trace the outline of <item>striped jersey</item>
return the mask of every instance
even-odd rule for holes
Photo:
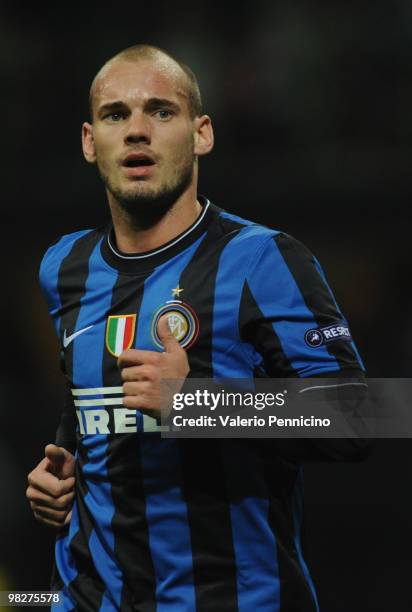
[[[310,377],[361,371],[363,367],[352,340],[340,332],[320,346],[317,339],[326,329],[348,329],[317,260],[303,245],[290,236],[229,214],[202,197],[202,215],[189,229],[165,245],[150,252],[125,255],[117,250],[112,227],[66,234],[46,252],[41,265],[40,280],[61,345],[63,366],[68,382],[69,392],[55,441],[76,455],[76,493],[70,525],[60,530],[56,543],[52,588],[62,590],[64,602],[59,610],[147,612],[313,612],[318,610],[316,595],[302,552],[300,539],[302,504],[300,460],[284,453],[275,440],[219,439],[162,439],[156,420],[122,406],[122,382],[116,359],[128,347],[157,351],[163,350],[157,334],[157,320],[167,312],[173,333],[188,353],[190,376],[200,378],[252,378],[258,374],[273,377]]]

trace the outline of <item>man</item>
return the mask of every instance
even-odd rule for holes
[[[363,448],[350,439],[339,446],[301,441],[258,443],[242,440],[162,440],[158,429],[160,381],[168,378],[252,378],[257,371],[273,377],[348,376],[363,379],[363,367],[317,261],[302,245],[289,236],[231,215],[197,194],[198,158],[213,148],[212,120],[202,112],[199,88],[192,71],[165,52],[152,46],[138,45],[121,52],[105,64],[93,81],[90,94],[92,122],[83,124],[83,151],[87,161],[97,166],[105,186],[112,219],[111,228],[83,231],[64,236],[46,252],[39,275],[62,348],[69,391],[55,443],[46,447],[44,460],[30,473],[27,494],[37,520],[58,528],[52,587],[63,591],[64,610],[185,611],[317,611],[315,592],[301,552],[299,515],[301,502],[300,459],[316,456],[339,459],[356,457]],[[346,330],[320,346],[323,328],[332,325]]]

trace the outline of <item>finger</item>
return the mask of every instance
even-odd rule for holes
[[[45,455],[49,461],[49,467],[53,467],[53,471],[59,472],[65,460],[65,456],[64,449],[54,444],[48,444],[45,448]]]
[[[121,354],[118,359],[118,367],[121,369],[125,367],[147,364],[158,366],[160,366],[161,354],[155,351],[151,351],[138,349],[128,349]]]
[[[69,493],[56,498],[45,494],[30,486],[26,489],[26,496],[29,501],[41,505],[47,506],[56,509],[61,510],[71,506],[73,502],[75,496],[74,492]]]
[[[152,383],[148,381],[141,381],[137,382],[127,382],[123,384],[123,391],[125,396],[143,395],[150,392],[152,387]]]
[[[63,524],[65,525],[69,524],[72,516],[72,510],[70,510],[66,517],[66,519],[65,519]]]
[[[45,449],[46,459],[45,457],[46,465],[46,469],[52,473],[60,479],[65,479],[75,474],[75,458],[70,451],[66,450],[64,447],[60,447],[53,444],[48,444]]]
[[[30,486],[26,489],[26,496],[30,501],[35,503],[41,506],[45,506],[59,510],[63,510],[71,507],[75,495],[74,491],[72,492],[57,498],[45,494],[41,492]]]
[[[164,347],[166,353],[171,353],[183,350],[179,343],[173,334],[171,330],[169,320],[169,316],[166,314],[159,318],[157,325],[157,332],[158,336]]]
[[[62,523],[51,520],[43,517],[35,512],[33,513],[34,517],[40,522],[51,527],[59,529],[67,523],[64,522]]]
[[[130,367],[125,368],[121,370],[122,377],[125,382],[129,381],[156,381],[159,377],[159,369],[152,365],[145,364],[140,366]]]
[[[68,512],[67,510],[55,510],[45,506],[39,506],[35,504],[31,503],[32,508],[34,513],[43,518],[63,524]]]
[[[74,489],[75,481],[74,476],[63,480],[58,479],[52,474],[43,470],[42,472],[29,474],[28,479],[29,485],[42,492],[55,498],[59,497],[68,493]]]
[[[131,409],[146,409],[149,403],[151,403],[153,400],[150,401],[149,398],[144,395],[128,395],[123,398],[123,404],[126,408]]]
[[[126,367],[121,370],[121,376],[124,381],[135,381],[148,380],[152,381],[158,378],[158,374],[157,369],[152,365],[148,365],[147,364],[143,365],[130,367]]]

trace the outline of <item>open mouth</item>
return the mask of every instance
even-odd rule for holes
[[[125,161],[124,164],[127,167],[132,167],[147,166],[152,165],[155,163],[151,160],[147,159],[131,159]]]
[[[154,165],[155,162],[149,157],[142,154],[132,154],[127,156],[123,162],[123,166],[132,168],[134,167],[149,166]]]

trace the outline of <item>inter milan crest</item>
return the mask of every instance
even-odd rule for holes
[[[107,321],[106,336],[106,346],[108,350],[113,356],[118,357],[125,350],[131,347],[134,338],[135,332],[136,314],[129,314],[127,315],[109,316]]]
[[[157,329],[157,325],[159,320],[163,315],[167,314],[170,328],[173,334],[183,348],[187,349],[194,343],[198,336],[199,332],[199,323],[197,315],[189,305],[179,300],[171,300],[162,305],[154,314],[151,327],[151,332],[154,343],[160,348],[164,348],[158,336]]]

